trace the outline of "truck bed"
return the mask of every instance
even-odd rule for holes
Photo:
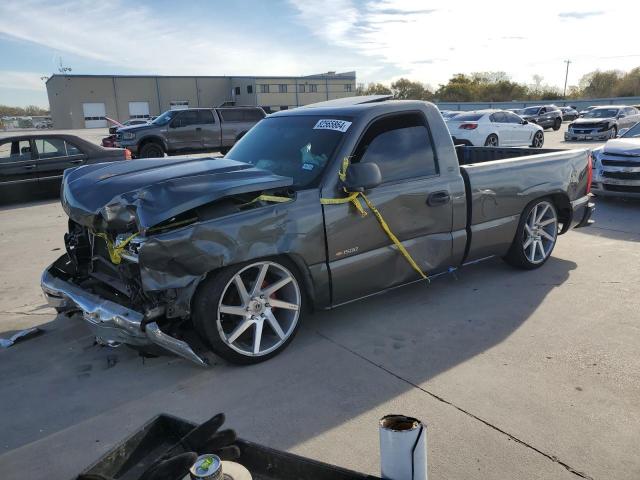
[[[562,149],[542,149],[526,147],[519,148],[517,147],[482,147],[459,145],[455,146],[459,165],[465,165],[482,163],[490,161],[507,159],[519,157],[538,155],[549,153],[562,152]]]
[[[462,176],[464,180],[467,200],[467,230],[468,240],[466,262],[482,258],[497,250],[506,253],[514,236],[523,209],[530,201],[545,196],[554,197],[561,223],[566,224],[561,233],[567,230],[572,222],[572,203],[585,195],[587,179],[585,168],[589,154],[589,149],[566,150],[561,149],[507,148],[457,146],[456,150]]]

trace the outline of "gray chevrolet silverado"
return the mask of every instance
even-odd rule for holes
[[[154,158],[176,154],[219,151],[224,154],[249,130],[266,115],[261,107],[221,107],[219,108],[195,108],[167,111],[148,123],[126,126],[116,130],[116,146],[129,149],[136,158]]]
[[[381,101],[359,96],[277,113],[266,117],[244,136],[223,159],[150,159],[85,166],[66,171],[63,182],[62,205],[70,219],[65,241],[67,252],[43,273],[41,285],[50,304],[59,311],[80,312],[100,343],[111,345],[126,344],[145,350],[160,347],[204,365],[211,351],[235,363],[255,363],[276,355],[288,345],[299,326],[304,306],[324,310],[404,284],[431,278],[484,258],[500,256],[513,266],[533,270],[548,261],[559,234],[588,225],[594,205],[590,202],[591,158],[588,150],[546,150],[522,148],[456,147],[435,105],[418,101]]]

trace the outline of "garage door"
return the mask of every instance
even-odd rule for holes
[[[107,128],[107,122],[105,118],[106,114],[106,110],[105,103],[83,103],[83,111],[85,123],[85,128]]]
[[[129,118],[133,119],[136,118],[149,118],[149,102],[129,102]]]

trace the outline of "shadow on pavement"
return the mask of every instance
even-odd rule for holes
[[[142,360],[135,351],[124,348],[112,349],[96,346],[82,321],[61,316],[41,326],[46,334],[0,352],[0,366],[3,436],[0,454],[16,454],[20,457],[45,449],[49,455],[61,455],[70,444],[78,443],[76,430],[93,436],[82,441],[119,440],[156,414],[167,411],[199,422],[219,411],[227,412],[229,425],[237,429],[241,436],[279,448],[289,448],[351,420],[413,388],[409,383],[396,381],[375,366],[384,364],[384,370],[410,372],[410,383],[422,383],[497,345],[519,328],[552,290],[566,281],[576,264],[553,257],[537,271],[517,271],[496,260],[464,269],[456,275],[435,280],[432,284],[414,284],[331,311],[310,314],[290,347],[274,359],[248,368],[221,363],[203,370],[181,359],[166,357]],[[87,457],[76,455],[61,469],[68,473],[77,472],[110,446],[108,442],[92,444]],[[10,451],[24,446],[25,452]]]

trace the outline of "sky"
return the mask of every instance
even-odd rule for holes
[[[460,0],[453,1],[409,0],[202,0],[183,1],[111,0],[102,3],[85,0],[1,0],[0,5],[0,104],[48,106],[43,78],[57,72],[61,63],[75,74],[240,75],[306,75],[329,71],[356,71],[358,83],[390,82],[403,76],[437,88],[454,74],[481,71],[505,71],[515,81],[533,84],[533,75],[541,75],[545,84],[563,88],[567,58],[571,60],[568,84],[577,84],[582,75],[596,69],[630,69],[640,65],[640,46],[637,41],[636,21],[640,13],[640,1],[538,0],[532,2]]]

